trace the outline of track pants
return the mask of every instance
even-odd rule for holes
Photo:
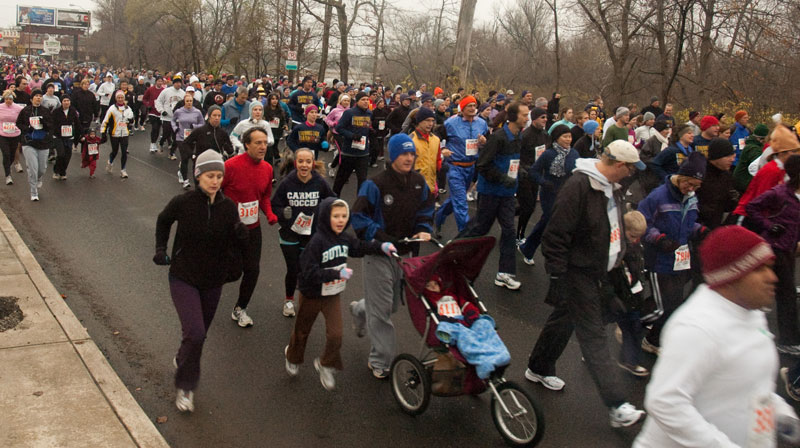
[[[450,164],[448,167],[447,177],[450,193],[449,197],[443,202],[435,217],[435,223],[437,227],[441,226],[449,214],[454,213],[457,226],[459,232],[463,231],[469,220],[469,211],[466,196],[466,192],[472,181],[475,171],[474,165],[469,167],[463,167]]]
[[[151,115],[148,116],[151,125],[150,140],[153,145],[157,142],[161,128],[161,122],[160,117]],[[162,143],[163,145],[163,138]]]
[[[38,195],[38,190],[37,183],[43,180],[47,167],[48,149],[37,149],[30,146],[22,146],[23,155],[25,159],[30,190],[30,195]]]
[[[56,160],[54,166],[54,173],[62,176],[66,176],[66,171],[72,155],[72,144],[75,139],[71,138],[55,138]]]
[[[294,364],[303,364],[307,340],[317,316],[321,313],[325,317],[326,339],[323,352],[320,358],[320,365],[340,370],[344,369],[340,351],[342,343],[342,314],[339,294],[333,296],[320,298],[307,298],[300,292],[297,313],[287,352],[287,360]]]
[[[775,292],[776,306],[776,313],[778,328],[778,344],[785,345],[796,345],[800,344],[800,330],[798,329],[797,296],[795,282],[795,258],[794,254],[772,247],[776,257],[773,269],[778,279]]]
[[[236,305],[243,309],[247,308],[257,283],[260,271],[260,262],[262,243],[262,234],[260,226],[258,227],[249,229],[248,233],[249,241],[246,248],[242,253],[243,273],[240,284],[239,295]]]

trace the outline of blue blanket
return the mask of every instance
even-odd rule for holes
[[[475,366],[477,375],[482,379],[487,379],[496,367],[508,365],[510,361],[510,353],[495,331],[495,322],[489,315],[481,315],[470,328],[458,323],[440,322],[437,328],[436,335],[438,339],[447,344],[455,345],[470,365]]]

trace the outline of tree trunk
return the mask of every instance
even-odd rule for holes
[[[332,16],[332,7],[330,4],[326,4],[323,25],[320,65],[317,79],[322,82],[325,78],[325,75],[327,68],[329,47],[330,31]]]
[[[553,11],[554,25],[555,50],[556,72],[556,85],[555,90],[558,92],[560,89],[560,83],[562,78],[561,71],[560,45],[559,28],[558,19],[557,4],[557,0],[552,0],[552,3],[548,1],[547,3]]]
[[[337,21],[340,34],[340,43],[341,47],[340,52],[340,73],[341,81],[348,84],[349,62],[348,37],[348,27],[346,11],[346,5],[340,0],[339,0],[335,6],[337,13]]]
[[[713,21],[715,13],[715,0],[707,0],[703,6],[705,14],[701,36],[700,53],[700,61],[697,70],[697,82],[699,87],[696,100],[698,105],[703,105],[706,93],[706,87],[708,80],[708,68],[711,63],[711,59],[714,43],[711,38],[711,33],[714,25]]]
[[[380,8],[376,8],[377,18],[377,23],[376,27],[375,40],[373,50],[372,78],[374,80],[376,76],[378,69],[378,60],[381,40],[381,35],[383,31],[383,22],[386,0],[381,0]]]
[[[292,0],[291,21],[290,49],[290,50],[297,51],[297,44],[299,36],[298,4],[298,0]],[[289,79],[292,80],[292,83],[296,83],[296,70],[289,70],[288,75]]]
[[[453,60],[453,70],[458,74],[460,85],[465,87],[469,68],[469,55],[471,44],[472,27],[477,0],[462,0],[457,28],[456,43]]]

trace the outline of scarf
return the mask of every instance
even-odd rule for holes
[[[553,144],[553,148],[556,152],[555,158],[553,160],[550,166],[549,171],[550,174],[556,177],[562,177],[566,175],[565,166],[566,157],[570,150],[569,148],[562,148],[559,144],[554,142]]]

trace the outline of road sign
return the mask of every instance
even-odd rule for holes
[[[47,54],[53,55],[57,55],[60,53],[61,45],[59,41],[52,38],[47,40],[43,41],[43,48]]]
[[[291,51],[291,50],[287,52],[287,60],[294,61],[298,60],[297,59],[297,52],[295,51]]]
[[[297,64],[297,60],[287,60],[285,66],[286,70],[297,70],[298,68]]]

